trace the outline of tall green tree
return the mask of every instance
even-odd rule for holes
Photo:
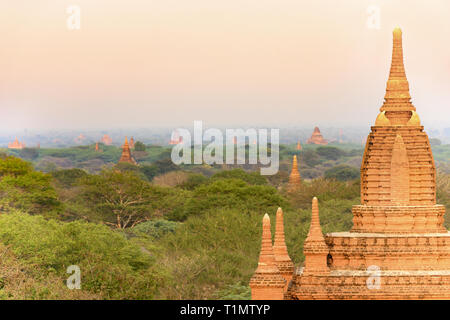
[[[58,199],[56,191],[51,185],[52,176],[34,170],[30,163],[24,161],[15,157],[9,156],[0,158],[0,210],[6,210],[9,208],[15,208],[23,210],[31,214],[42,214],[46,216],[55,216],[61,209],[61,204]]]
[[[127,171],[123,172],[116,170],[104,170],[98,175],[90,175],[80,179],[81,195],[90,207],[101,215],[104,222],[117,228],[122,229],[131,227],[150,218],[152,214],[151,201],[151,186],[145,181],[132,172]]]

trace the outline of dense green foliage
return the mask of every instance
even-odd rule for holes
[[[43,213],[47,216],[56,215],[60,208],[60,203],[57,197],[57,194],[51,184],[51,177],[50,175],[35,171],[29,163],[14,157],[8,157],[0,158],[0,210],[6,210],[9,208],[17,208],[33,214]]]
[[[254,185],[266,185],[267,183],[267,179],[263,176],[261,175],[257,172],[252,172],[248,173],[241,169],[236,169],[232,170],[229,170],[221,171],[215,174],[211,177],[211,180],[226,179],[239,179],[244,181],[249,184]]]
[[[145,144],[139,141],[137,141],[134,146],[135,151],[145,151],[146,149],[146,148]]]
[[[132,228],[132,232],[137,235],[144,235],[149,237],[152,239],[159,239],[166,235],[175,231],[182,223],[172,221],[168,221],[163,219],[159,219],[157,220],[152,220],[141,223]]]
[[[31,216],[20,213],[11,213],[7,215],[0,215],[0,241],[6,245],[11,246],[13,253],[25,263],[41,270],[42,276],[49,274],[65,277],[67,266],[76,265],[80,267],[82,274],[82,285],[84,290],[100,294],[105,298],[119,299],[124,298],[133,299],[152,298],[157,290],[158,284],[163,278],[162,274],[157,270],[153,269],[154,261],[150,256],[143,253],[139,247],[126,240],[124,236],[102,225],[86,223],[81,221],[65,223],[45,219],[40,216]]]
[[[351,167],[347,165],[339,165],[325,171],[325,178],[330,179],[334,179],[338,180],[343,181],[353,180],[358,178],[360,174],[359,170],[353,167]]]
[[[213,209],[229,208],[243,212],[252,211],[258,211],[263,212],[273,210],[280,206],[288,205],[283,197],[279,195],[276,189],[270,186],[250,185],[239,179],[221,179],[205,185],[201,185],[193,191],[192,197],[186,201],[183,211],[178,213],[181,215],[172,218],[183,220],[189,216],[194,215],[198,215],[205,211]]]

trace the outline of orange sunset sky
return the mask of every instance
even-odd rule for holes
[[[414,104],[425,126],[450,126],[450,1],[388,0],[316,0],[312,1],[290,0],[155,0],[16,0],[0,2],[1,47],[0,52],[0,129],[17,130],[25,128],[87,128],[173,126],[189,124],[194,120],[202,120],[209,125],[297,124],[302,125],[368,125],[373,123],[381,105],[389,70],[392,45],[392,31],[395,26],[402,27],[406,69]],[[66,25],[68,5],[78,5],[81,9],[81,30],[69,30]],[[366,26],[371,4],[380,7],[380,29],[371,29]]]

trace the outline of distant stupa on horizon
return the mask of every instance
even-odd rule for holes
[[[300,187],[301,183],[301,177],[298,169],[297,156],[293,154],[292,169],[289,178],[288,186],[288,190],[290,191],[294,191],[298,189]]]
[[[127,137],[125,137],[125,142],[123,146],[122,147],[122,154],[120,160],[119,158],[119,163],[130,163],[136,165],[137,163],[135,160],[132,156],[130,148]]]
[[[178,131],[179,130],[175,130],[171,135],[171,138],[169,142],[169,145],[175,145],[179,144],[183,142],[183,138]]]
[[[105,134],[104,135],[101,140],[102,143],[109,146],[110,145],[112,145],[112,139],[108,136],[110,135]]]
[[[319,128],[316,126],[311,136],[307,141],[307,144],[328,145],[328,141],[324,139],[321,133]]]
[[[10,143],[8,143],[8,149],[24,149],[25,147],[25,143],[21,142],[20,143],[17,137],[16,137],[14,141]]]

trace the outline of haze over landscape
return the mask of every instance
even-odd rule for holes
[[[309,131],[314,125],[333,127],[360,125],[366,128],[372,124],[381,106],[388,74],[391,51],[391,32],[394,26],[401,26],[404,32],[405,65],[414,104],[421,115],[422,122],[429,130],[450,127],[449,88],[450,21],[446,18],[450,5],[447,1],[408,1],[409,10],[403,10],[404,1],[346,1],[346,6],[336,6],[334,1],[225,1],[131,1],[122,2],[78,0],[76,4],[81,7],[81,30],[68,30],[66,8],[73,3],[68,1],[18,1],[0,3],[2,35],[0,95],[1,133],[23,132],[25,128],[33,130],[140,128],[190,126],[194,120],[202,120],[208,125],[229,126],[236,125],[307,126]],[[371,29],[366,26],[370,4],[380,7],[380,29]]]
[[[0,66],[0,300],[181,300],[177,308],[156,302],[167,319],[206,315],[213,320],[214,309],[194,301],[223,300],[214,314],[232,316],[227,307],[238,307],[233,315],[270,318],[276,311],[269,303],[223,304],[227,300],[450,299],[450,110],[450,61],[450,3],[446,0],[314,0],[227,0],[129,0],[125,1],[87,0],[18,0],[0,3],[2,38]],[[272,313],[253,313],[263,307]]]

